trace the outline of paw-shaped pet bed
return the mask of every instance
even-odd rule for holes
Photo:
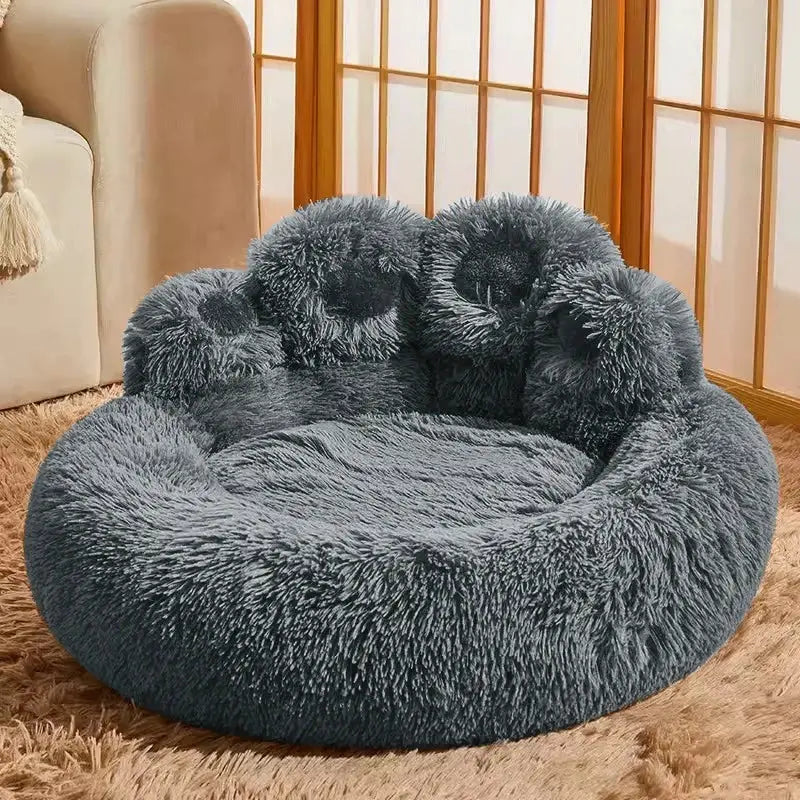
[[[218,731],[289,742],[360,747],[436,747],[523,737],[596,718],[657,691],[701,665],[735,630],[755,594],[769,553],[777,503],[775,464],[764,435],[742,405],[704,378],[696,320],[678,291],[650,274],[626,267],[602,226],[574,209],[539,197],[504,197],[454,205],[430,221],[375,197],[316,203],[284,220],[251,247],[248,271],[206,270],[175,278],[154,289],[133,316],[125,337],[125,396],[98,409],[59,440],[41,468],[31,496],[24,541],[30,584],[41,614],[64,647],[94,675],[141,706]]]

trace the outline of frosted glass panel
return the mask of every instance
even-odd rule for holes
[[[783,0],[780,4],[781,10],[779,47],[778,92],[777,102],[779,117],[800,121],[800,0]]]
[[[439,0],[438,7],[437,72],[441,75],[477,79],[479,66],[480,22],[480,0]]]
[[[532,98],[531,93],[503,90],[490,90],[488,94],[487,123],[486,190],[488,194],[504,191],[526,194],[529,192],[530,170],[530,149]]]
[[[255,0],[227,0],[227,2],[235,8],[244,19],[249,31],[251,43],[254,41],[254,30]]]
[[[656,3],[658,11],[656,23],[656,69],[655,92],[657,97],[699,104],[701,100],[704,0],[669,0]]]
[[[698,198],[698,169],[700,120],[699,113],[656,106],[654,126],[650,270],[670,282],[683,292],[690,304],[694,308],[694,299],[696,248],[696,222]]]
[[[416,72],[427,73],[428,53],[429,0],[395,0],[389,3],[388,42],[388,66],[393,69]]]
[[[763,112],[767,26],[767,0],[716,0],[716,34],[712,104],[719,108],[727,108],[758,113]]]
[[[488,61],[489,79],[496,82],[522,85],[528,87],[533,85],[533,52],[535,9],[535,0],[492,0],[490,7],[489,43],[489,57]]]
[[[540,194],[568,202],[577,207],[583,208],[587,120],[587,103],[583,100],[543,96],[542,101],[541,148],[540,161]]]
[[[263,0],[262,52],[268,54],[295,57],[296,49],[296,34],[297,0]]]
[[[475,197],[477,136],[477,91],[475,87],[443,83],[439,83],[436,98],[436,138],[435,161],[434,203],[437,210],[462,197]]]
[[[378,77],[376,73],[345,69],[342,80],[342,194],[373,194],[377,192],[378,113]]]
[[[764,383],[770,388],[800,396],[800,273],[800,226],[797,221],[800,216],[800,198],[797,188],[800,184],[800,131],[778,127],[776,145],[774,216],[772,266],[772,277],[768,302]]]
[[[425,203],[427,84],[423,79],[390,77],[388,84],[387,102],[387,151],[386,192],[388,197],[402,202],[424,213]]]
[[[293,64],[267,61],[262,68],[261,192],[261,218],[263,230],[293,210],[294,180],[295,79],[295,69]]]
[[[545,6],[544,23],[543,84],[545,88],[587,94],[588,85],[591,27],[591,0],[547,0]]]
[[[712,120],[708,256],[706,264],[706,285],[704,339],[705,365],[713,370],[749,381],[752,375],[758,253],[762,140],[762,126],[756,122],[714,116]]]
[[[380,0],[342,0],[342,50],[344,63],[374,66],[378,66],[380,59]]]

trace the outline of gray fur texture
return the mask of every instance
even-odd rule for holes
[[[735,630],[756,592],[769,554],[777,504],[777,477],[772,453],[758,425],[737,401],[704,379],[696,320],[678,291],[652,275],[626,267],[603,227],[568,206],[534,197],[502,197],[455,205],[430,222],[378,198],[337,199],[313,205],[286,219],[251,247],[247,273],[208,270],[174,278],[152,291],[132,318],[124,341],[126,397],[110,402],[73,427],[50,452],[32,489],[24,546],[31,587],[42,615],[63,646],[95,676],[144,707],[218,731],[289,742],[357,747],[436,747],[518,738],[571,725],[611,712],[663,688],[702,664]]]

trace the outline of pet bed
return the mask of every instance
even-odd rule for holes
[[[756,592],[770,549],[777,504],[775,461],[760,428],[737,401],[704,378],[696,320],[679,292],[653,275],[628,267],[600,224],[570,207],[540,198],[504,196],[456,204],[430,220],[374,197],[318,202],[282,221],[250,247],[248,271],[204,270],[171,279],[152,291],[131,319],[124,342],[126,395],[101,407],[69,431],[46,458],[31,494],[24,547],[31,588],[41,614],[62,645],[95,676],[141,706],[217,731],[288,742],[357,747],[438,747],[523,737],[593,719],[656,692],[699,666],[733,634]]]

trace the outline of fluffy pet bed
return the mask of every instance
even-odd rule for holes
[[[31,586],[41,614],[63,646],[95,676],[144,707],[215,730],[290,742],[369,747],[430,747],[516,738],[571,725],[619,709],[668,685],[703,663],[733,633],[756,592],[770,548],[777,503],[775,460],[761,430],[739,403],[704,379],[696,321],[678,291],[652,275],[626,267],[602,226],[571,208],[535,197],[505,197],[455,205],[430,221],[373,197],[317,203],[283,221],[251,246],[249,271],[206,270],[175,278],[154,289],[134,314],[125,337],[125,396],[100,408],[65,434],[45,460],[31,494],[24,548]]]

